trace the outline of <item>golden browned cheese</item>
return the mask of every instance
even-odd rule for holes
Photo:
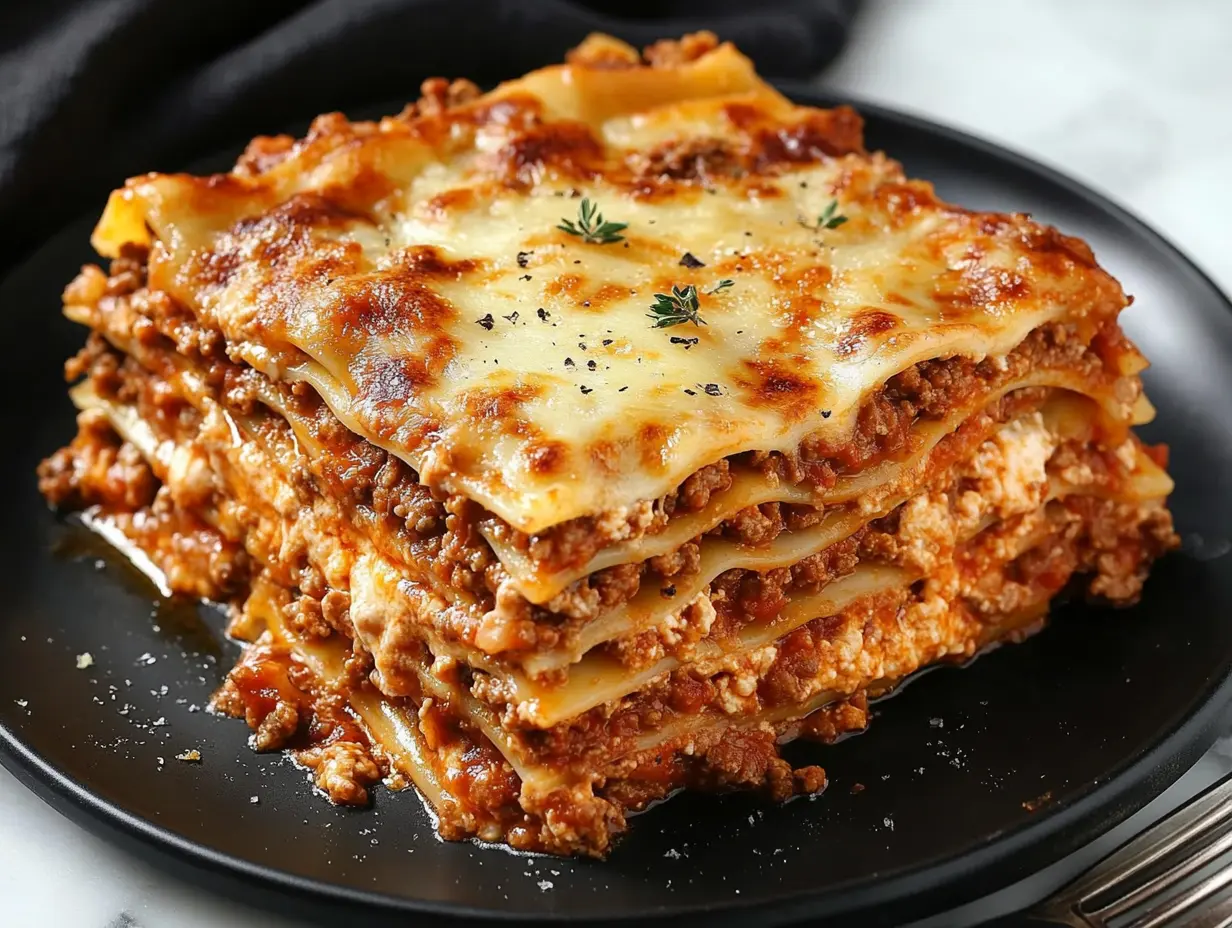
[[[841,440],[864,397],[894,374],[928,357],[1004,355],[1034,327],[1059,316],[1096,325],[1125,306],[1124,294],[1081,243],[1022,217],[973,212],[941,203],[928,183],[906,180],[895,161],[863,151],[859,118],[849,109],[820,110],[792,104],[756,76],[749,61],[728,44],[680,43],[637,64],[618,42],[596,38],[563,65],[547,68],[468,100],[465,86],[375,124],[322,116],[303,141],[260,140],[232,173],[210,176],[146,175],[113,194],[93,240],[103,255],[117,255],[128,242],[150,245],[150,287],[166,290],[226,336],[233,355],[273,378],[311,382],[345,425],[408,462],[426,484],[469,496],[524,533],[662,495],[700,467],[745,449],[789,450],[814,433]],[[695,286],[697,322],[658,328],[650,314],[657,294]],[[563,230],[585,200],[623,228],[601,244]]]

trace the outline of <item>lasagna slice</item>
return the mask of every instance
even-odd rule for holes
[[[174,592],[227,604],[246,650],[214,704],[248,721],[257,750],[291,750],[335,802],[364,803],[374,782],[416,786],[429,801],[445,837],[503,841],[521,849],[603,856],[632,813],[680,788],[758,789],[774,800],[825,788],[822,768],[788,764],[779,747],[794,738],[829,740],[867,725],[869,705],[916,672],[1034,632],[1063,590],[1119,605],[1135,601],[1152,560],[1173,546],[1165,448],[1143,446],[1130,429],[1153,415],[1138,378],[1146,362],[1117,326],[1127,298],[1084,243],[1027,218],[951,207],[886,156],[864,150],[856,113],[796,106],[763,82],[735,49],[704,33],[637,52],[610,38],[593,36],[561,64],[480,94],[469,82],[427,81],[419,102],[377,123],[321,116],[303,138],[257,138],[228,174],[137,176],[112,195],[92,241],[111,267],[86,267],[65,292],[65,313],[93,331],[68,369],[80,432],[40,469],[42,492],[127,547]]]

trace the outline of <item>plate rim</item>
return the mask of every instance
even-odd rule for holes
[[[798,917],[833,918],[857,912],[875,912],[882,918],[907,902],[929,899],[934,913],[991,893],[1062,858],[1137,812],[1183,774],[1212,744],[1221,717],[1232,700],[1232,656],[1228,654],[1221,675],[1208,679],[1192,712],[1119,770],[1011,831],[989,836],[959,854],[925,860],[884,877],[874,873],[819,890],[787,891],[770,900],[723,899],[664,908],[652,906],[605,917],[612,922],[680,918],[737,923],[755,913],[779,923]],[[210,876],[236,880],[256,893],[247,900],[268,908],[264,894],[297,894],[301,902],[322,901],[367,907],[381,913],[510,922],[531,917],[524,913],[435,900],[396,896],[306,877],[220,851],[147,820],[92,792],[24,743],[16,732],[0,721],[0,762],[23,786],[79,826],[107,837],[133,839],[143,850],[172,852],[176,863]],[[1089,186],[1057,168],[990,139],[924,116],[825,87],[795,82],[775,82],[788,97],[811,106],[850,105],[862,114],[971,149],[1062,191],[1113,220],[1211,292],[1232,314],[1232,300],[1209,274],[1173,242],[1107,194]],[[584,920],[586,916],[560,911],[542,911],[533,920],[555,923]],[[954,891],[963,876],[979,876],[979,890]],[[5,279],[41,249],[34,248],[4,272]],[[154,864],[166,871],[170,861],[154,854]]]

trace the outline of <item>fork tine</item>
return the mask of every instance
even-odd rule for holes
[[[1057,899],[1069,906],[1076,906],[1121,884],[1232,815],[1232,773],[1185,806],[1177,810],[1141,834],[1129,840],[1108,857],[1098,863],[1085,875],[1059,893]]]
[[[1176,928],[1232,928],[1232,895],[1217,901],[1209,907],[1180,923]]]
[[[1182,857],[1171,867],[1095,912],[1107,921],[1134,908],[1209,864],[1232,849],[1232,831],[1227,831],[1191,857]]]
[[[1232,866],[1228,866],[1183,892],[1171,898],[1158,907],[1147,912],[1142,918],[1134,920],[1124,928],[1160,928],[1174,919],[1224,888],[1232,884]]]

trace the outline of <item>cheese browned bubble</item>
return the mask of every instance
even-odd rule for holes
[[[795,106],[755,76],[749,61],[727,44],[697,58],[668,68],[597,69],[581,59],[533,73],[459,107],[360,125],[329,117],[263,169],[204,177],[147,174],[114,194],[93,239],[102,253],[116,256],[128,243],[151,244],[150,279],[225,333],[231,353],[271,377],[311,382],[344,424],[407,461],[429,485],[468,495],[524,533],[660,496],[701,466],[742,450],[790,450],[814,432],[842,441],[867,393],[924,358],[1002,355],[1049,318],[1108,318],[1125,303],[1120,287],[1095,264],[1086,246],[1021,217],[977,213],[941,204],[928,183],[906,180],[896,162],[863,151],[855,113]],[[696,285],[702,324],[656,329],[648,314],[656,293]],[[582,196],[599,206],[608,220],[628,223],[621,241],[593,245],[556,227],[576,219]],[[816,228],[830,202],[847,221],[834,229]]]

